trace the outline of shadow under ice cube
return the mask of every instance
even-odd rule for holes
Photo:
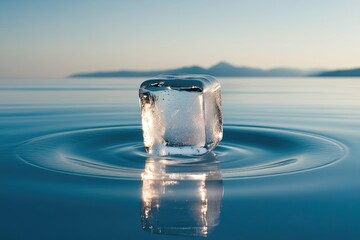
[[[144,143],[146,150],[151,154],[163,156],[168,155],[202,155],[216,147],[222,138],[223,131],[222,124],[222,120],[220,83],[217,79],[211,76],[203,75],[165,75],[150,79],[142,83],[139,90],[139,95],[141,108]]]

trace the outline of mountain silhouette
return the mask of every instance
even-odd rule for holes
[[[198,66],[192,66],[166,70],[148,71],[130,71],[126,70],[118,71],[107,71],[84,73],[78,73],[70,75],[69,77],[86,78],[93,78],[116,77],[147,77],[154,76],[162,74],[206,74],[215,76],[220,77],[291,77],[313,75],[321,73],[319,70],[309,71],[305,71],[296,69],[286,68],[276,68],[265,70],[259,68],[247,67],[238,67],[223,61],[209,68],[205,68]]]
[[[219,63],[207,69],[208,73],[208,74],[216,76],[232,77],[233,76],[258,76],[263,75],[263,70],[257,68],[245,67],[236,67],[228,63],[224,62],[219,62]]]
[[[357,69],[340,70],[330,71],[323,72],[315,76],[324,77],[360,77],[360,68],[355,68]]]

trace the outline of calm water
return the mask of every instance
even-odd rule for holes
[[[360,239],[360,79],[277,78],[221,78],[224,122],[224,139],[213,153],[194,159],[155,159],[145,153],[142,143],[137,89],[143,79],[0,79],[0,239],[188,239],[205,236],[209,239]]]

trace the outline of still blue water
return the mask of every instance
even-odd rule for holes
[[[130,78],[115,79],[0,79],[0,239],[189,239],[199,237],[211,239],[360,239],[360,78],[221,78],[224,125],[224,139],[212,154],[194,159],[154,159],[143,150],[137,89],[144,79]]]

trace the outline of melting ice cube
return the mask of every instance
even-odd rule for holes
[[[142,118],[142,124],[144,143],[146,150],[151,154],[163,156],[170,155],[201,155],[211,150],[218,145],[222,138],[223,131],[222,124],[222,120],[220,83],[217,79],[211,76],[203,75],[163,75],[148,80],[142,83],[139,90],[139,94]]]

